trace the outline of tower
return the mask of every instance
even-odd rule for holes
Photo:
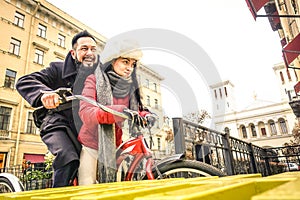
[[[234,90],[234,86],[228,79],[227,81],[221,82],[210,86],[211,92],[212,92],[213,102],[213,110],[214,116],[224,115],[224,114],[236,111],[236,103]]]

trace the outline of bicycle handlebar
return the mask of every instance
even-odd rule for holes
[[[121,112],[116,111],[99,103],[94,100],[81,95],[71,95],[73,96],[68,96],[64,99],[66,99],[66,101],[76,100],[76,99],[85,101],[95,106],[99,107],[103,110],[117,116],[121,117],[125,119],[129,119],[129,116]]]
[[[128,109],[125,109],[124,112],[126,113],[119,112],[112,109],[108,107],[101,104],[93,99],[91,99],[81,95],[74,95],[71,90],[71,88],[58,88],[58,89],[51,91],[45,91],[41,90],[40,92],[44,94],[51,93],[57,93],[60,97],[60,104],[63,103],[65,103],[74,100],[82,100],[100,108],[103,110],[119,117],[121,117],[125,119],[134,120],[134,116],[138,115],[138,113],[139,112]],[[147,126],[147,120],[143,118],[142,120],[143,121],[138,124],[141,126]]]

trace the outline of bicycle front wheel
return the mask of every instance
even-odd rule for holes
[[[2,174],[0,174],[0,193],[4,193],[17,192],[24,191],[24,188],[22,184],[17,177],[14,176],[10,174],[4,173]]]
[[[202,162],[197,161],[193,160],[182,160],[180,161],[175,162],[159,167],[154,171],[154,175],[156,179],[177,178],[187,178],[200,177],[217,176],[221,177],[227,175],[217,168]]]

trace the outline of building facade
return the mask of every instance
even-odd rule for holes
[[[39,130],[35,127],[32,114],[34,110],[18,93],[15,88],[15,84],[18,78],[24,75],[35,71],[39,71],[48,66],[50,62],[64,59],[71,47],[71,41],[73,36],[81,30],[87,30],[94,35],[101,51],[105,44],[106,38],[92,29],[69,15],[48,2],[44,0],[0,0],[1,4],[0,13],[0,28],[1,32],[0,45],[0,85],[0,168],[21,164],[24,159],[34,162],[43,162],[47,148],[42,142],[39,135]],[[140,72],[140,80],[146,82],[142,85],[148,86],[143,90],[145,98],[144,102],[160,116],[162,115],[160,91],[160,82],[163,78],[145,66],[142,66]],[[155,130],[154,146],[157,146],[157,151],[163,151],[162,146],[159,146],[161,133]]]
[[[234,90],[234,86],[230,81],[226,81],[211,86],[211,89],[214,95],[214,117],[215,128],[217,131],[229,133],[232,137],[238,138],[262,147],[272,146],[273,147],[283,146],[285,142],[289,142],[292,138],[292,130],[297,120],[289,104],[288,96],[293,95],[292,89],[295,82],[297,82],[297,78],[296,73],[292,74],[287,71],[283,63],[274,66],[273,68],[277,78],[280,83],[281,98],[281,102],[272,102],[259,99],[254,95],[252,103],[243,109],[238,110],[236,106]]]

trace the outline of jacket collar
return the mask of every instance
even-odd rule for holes
[[[75,61],[72,57],[70,50],[65,59],[65,60],[62,71],[62,78],[64,78],[78,74],[77,73],[77,68],[75,62]]]

